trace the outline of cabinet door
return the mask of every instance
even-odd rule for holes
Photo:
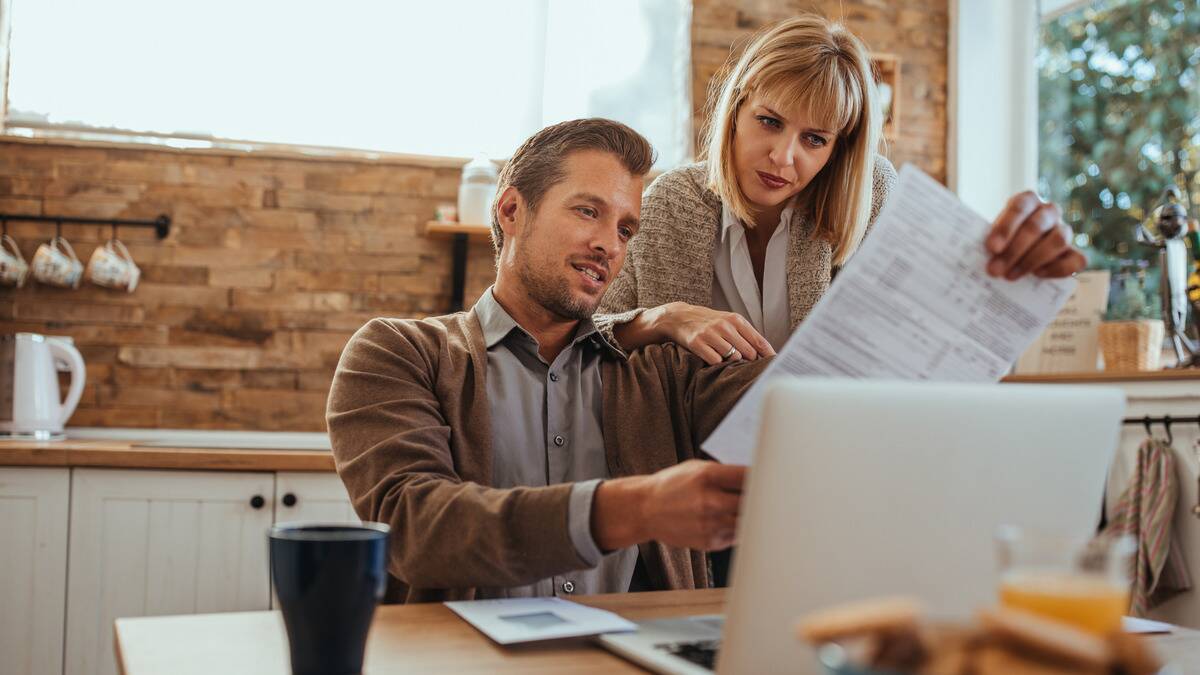
[[[113,649],[113,621],[123,617],[268,609],[270,603],[267,534],[272,518],[274,476],[270,473],[80,469],[73,471],[67,614],[66,672],[74,674],[116,673]]]
[[[49,468],[1,467],[0,472],[0,656],[0,671],[17,675],[30,675],[62,672],[64,621],[64,601],[67,567],[67,533],[69,501],[69,468]]]
[[[277,472],[276,478],[275,522],[300,521],[345,522],[359,523],[343,483],[335,473],[293,472]]]

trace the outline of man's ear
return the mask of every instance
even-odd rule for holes
[[[497,201],[497,218],[505,240],[511,239],[520,232],[525,221],[527,213],[526,204],[523,198],[515,187],[510,185],[504,189]]]

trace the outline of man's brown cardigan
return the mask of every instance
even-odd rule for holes
[[[347,344],[338,366],[328,400],[327,420],[336,466],[360,518],[390,524],[389,571],[396,579],[388,599],[409,602],[474,598],[476,586],[499,587],[518,586],[584,566],[567,532],[569,484],[507,489],[491,489],[492,429],[485,380],[487,356],[481,328],[474,311],[421,320],[376,319],[363,326]],[[646,347],[624,360],[612,356],[602,363],[604,441],[609,470],[613,478],[654,472],[700,455],[699,446],[765,365],[765,361],[709,367],[688,351],[671,344]],[[705,553],[651,542],[639,546],[652,585],[662,589],[702,588],[711,585]],[[495,420],[501,424],[520,424],[524,420]]]

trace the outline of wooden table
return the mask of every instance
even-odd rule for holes
[[[583,639],[519,647],[499,647],[440,604],[383,606],[377,611],[368,643],[364,673],[368,675],[451,672],[502,675],[509,673],[640,673],[644,671]],[[285,630],[278,612],[246,612],[218,614],[122,619],[116,620],[116,653],[120,669],[125,675],[222,673],[226,675],[289,675]],[[611,610],[633,620],[723,612],[723,589],[586,596],[574,599],[584,604]],[[1200,632],[1182,629],[1178,633],[1153,638],[1164,657],[1176,659],[1182,673],[1200,673]]]

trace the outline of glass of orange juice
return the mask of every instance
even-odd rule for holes
[[[1129,604],[1131,557],[1136,549],[1135,540],[1128,535],[1101,538],[1073,537],[1009,526],[998,529],[996,540],[1000,577],[999,594],[1002,605],[1035,613],[1044,617],[1065,622],[1092,633],[1105,634],[1119,630]]]

